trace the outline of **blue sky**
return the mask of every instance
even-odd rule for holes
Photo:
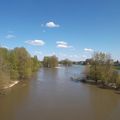
[[[68,58],[72,60],[83,60],[90,57],[94,51],[100,51],[110,53],[114,59],[120,59],[120,28],[120,0],[0,0],[0,45],[6,47],[11,48],[24,46],[32,55],[38,55],[39,59],[42,59],[44,55],[51,55],[55,54],[61,59]]]

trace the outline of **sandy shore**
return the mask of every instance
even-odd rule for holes
[[[3,87],[5,88],[3,89],[7,89],[10,88],[19,83],[19,81],[11,81],[12,82],[7,85]]]

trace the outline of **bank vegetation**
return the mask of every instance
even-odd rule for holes
[[[120,75],[118,70],[114,67],[114,63],[110,55],[105,53],[101,53],[101,52],[99,53],[98,52],[94,53],[94,54],[89,65],[86,66],[85,75],[86,73],[86,82],[90,82],[91,81],[97,85],[102,88],[111,88],[115,89],[120,90]]]
[[[40,65],[40,63],[37,57],[38,56],[31,57],[30,55],[25,48],[22,47],[20,48],[9,49],[9,50],[5,48],[0,47],[0,89],[6,88],[10,86],[12,86],[18,82],[16,81],[24,80],[30,78],[33,74],[35,72],[39,69]]]

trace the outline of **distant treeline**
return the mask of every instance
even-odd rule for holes
[[[92,58],[88,58],[90,59],[86,59],[85,61],[73,62],[73,64],[77,64],[86,65],[91,64],[92,60]],[[116,60],[118,61],[113,61],[113,66],[114,64],[115,68],[120,69],[120,61]]]
[[[58,62],[58,58],[54,55],[55,56],[45,56],[43,60],[43,66],[46,67],[50,68],[54,68],[58,66],[58,64],[65,66],[71,66],[72,65],[72,61],[71,61],[68,59],[63,60],[59,61]]]
[[[62,60],[58,63],[63,65],[66,66],[71,66],[73,63],[71,60],[68,59]]]
[[[37,56],[31,57],[30,55],[25,48],[21,47],[22,48],[16,48],[9,50],[5,48],[0,47],[0,84],[1,84],[7,81],[12,80],[18,80],[30,78],[33,73],[38,70],[40,66],[40,62],[38,60]]]

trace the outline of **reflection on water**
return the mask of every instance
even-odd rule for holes
[[[120,114],[119,116],[120,106],[120,96],[116,94],[113,93],[113,91],[105,90],[100,89],[94,86],[80,83],[76,83],[70,80],[71,79],[69,78],[75,74],[83,76],[79,73],[82,73],[84,69],[84,66],[71,66],[73,67],[63,68],[56,68],[52,69],[48,68],[43,68],[29,81],[24,81],[12,88],[8,95],[0,97],[0,120],[120,120]]]

